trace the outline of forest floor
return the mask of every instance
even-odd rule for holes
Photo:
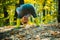
[[[41,26],[40,27],[36,26],[28,27],[30,26],[24,27],[26,28],[22,27],[16,28],[12,27],[8,27],[10,26],[2,28],[1,26],[0,31],[0,40],[60,40],[60,23],[58,24],[46,24],[48,25],[41,24]],[[3,30],[2,31],[2,29],[3,29]]]

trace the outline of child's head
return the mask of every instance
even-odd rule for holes
[[[24,16],[23,18],[22,16],[21,23],[23,24],[27,24],[28,20],[28,17]]]

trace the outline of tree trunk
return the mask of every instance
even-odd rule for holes
[[[60,21],[60,0],[58,0],[58,4],[59,2],[58,7],[58,14],[57,18],[58,20],[58,24]]]

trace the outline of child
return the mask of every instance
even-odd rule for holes
[[[22,5],[16,9],[18,15],[18,17],[17,17],[18,19],[17,19],[17,25],[20,25],[20,22],[22,23],[21,21],[21,19],[23,19],[23,24],[28,22],[28,17],[31,15],[35,18],[35,20],[37,19],[37,16],[34,7],[31,4],[24,4]],[[39,21],[35,21],[38,24],[37,22]],[[20,20],[18,21],[18,20]],[[19,21],[20,21],[20,22]]]

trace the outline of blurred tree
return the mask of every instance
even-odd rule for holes
[[[59,23],[60,23],[60,0],[58,0],[58,14],[57,18]]]

